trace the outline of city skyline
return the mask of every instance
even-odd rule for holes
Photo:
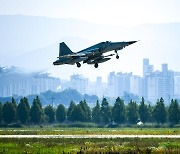
[[[5,97],[20,96],[24,96],[33,95],[33,94],[37,95],[43,92],[45,92],[49,90],[56,92],[58,87],[60,84],[60,79],[48,76],[50,75],[46,73],[25,73],[21,71],[15,67],[7,68],[0,67],[0,97]]]
[[[139,69],[141,73],[136,74],[136,73],[132,71],[127,71],[129,72],[121,70],[120,69],[115,71],[111,71],[116,73],[120,72],[124,74],[128,74],[129,73],[135,76],[142,77],[144,77],[144,72],[146,71],[144,67],[143,62],[145,59],[149,59],[147,60],[151,61],[151,59],[147,58],[143,58],[141,64],[142,62],[142,64],[141,68],[137,68]],[[97,77],[92,80],[92,78],[89,78],[86,76],[82,74],[78,73],[74,73],[70,75],[68,79],[66,77],[66,79],[59,77],[59,78],[63,80],[67,80],[70,81],[71,76],[75,75],[79,75],[85,77],[83,78],[88,78],[88,80],[92,82],[95,82],[98,77],[101,77],[103,82],[107,83],[108,81],[108,77],[109,73],[112,73],[110,72],[108,72],[108,74],[105,76],[95,76]],[[162,65],[164,64],[168,66],[169,69],[169,64],[164,62],[159,65],[149,64],[149,68],[147,68],[147,71],[151,72],[156,71],[161,71],[162,69]],[[175,72],[180,72],[180,70],[174,70],[170,68],[169,70],[171,70]]]
[[[165,63],[161,65],[161,70],[154,70],[154,65],[150,64],[149,59],[145,58],[147,59],[143,59],[143,76],[141,77],[142,76],[133,75],[133,73],[111,72],[108,75],[108,80],[107,82],[103,82],[101,76],[97,77],[96,81],[93,82],[79,74],[75,74],[71,76],[69,81],[68,81],[62,86],[62,90],[66,89],[67,88],[71,88],[75,89],[81,93],[83,94],[87,93],[90,94],[94,94],[101,98],[105,96],[112,97],[110,98],[124,97],[125,93],[129,94],[127,95],[133,94],[134,96],[138,96],[139,98],[144,97],[146,100],[154,103],[155,102],[162,97],[163,97],[166,103],[170,103],[171,99],[180,99],[180,89],[179,91],[180,83],[180,73],[168,69],[168,64]]]
[[[108,74],[107,78],[108,78],[107,82],[104,82],[101,76],[97,76],[96,81],[91,81],[90,79],[85,77],[81,74],[74,74],[70,76],[70,80],[64,80],[60,78],[59,79],[51,77],[47,74],[28,74],[18,73],[15,67],[9,68],[10,69],[5,68],[1,68],[0,75],[1,82],[0,95],[4,97],[16,95],[19,96],[26,96],[32,94],[39,94],[46,91],[51,90],[56,92],[61,91],[68,89],[73,89],[77,90],[80,94],[85,95],[85,94],[98,96],[100,100],[101,99],[106,96],[112,98],[123,97],[133,95],[133,97],[139,97],[139,99],[144,96],[145,100],[155,103],[158,98],[159,100],[162,96],[167,104],[172,99],[180,99],[180,72],[176,72],[168,68],[168,64],[165,63],[161,65],[161,70],[155,70],[153,64],[151,64],[149,59],[145,58],[143,61],[143,66],[142,68],[143,72],[143,76],[134,75],[131,71],[130,73],[120,71],[118,72],[113,71]],[[10,78],[13,77],[13,79]]]

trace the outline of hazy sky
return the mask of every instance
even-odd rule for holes
[[[0,14],[21,14],[39,16],[45,16],[59,18],[73,18],[85,20],[91,22],[104,24],[108,25],[125,26],[130,26],[145,23],[155,23],[180,22],[180,10],[179,8],[180,4],[180,0],[0,0]]]

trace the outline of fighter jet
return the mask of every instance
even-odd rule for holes
[[[119,56],[117,51],[121,50],[127,46],[136,42],[138,41],[120,42],[113,42],[108,41],[104,42],[101,42],[92,46],[75,53],[76,52],[72,52],[68,46],[63,42],[59,44],[59,57],[56,57],[59,59],[52,63],[55,65],[59,65],[68,64],[72,65],[76,64],[78,66],[76,67],[81,67],[81,62],[89,64],[93,64],[95,68],[98,68],[98,64],[101,63],[105,62],[111,59],[110,57],[111,57],[116,54],[116,58],[119,59]],[[114,54],[104,55],[104,53],[108,52],[110,51],[114,51],[116,53]]]

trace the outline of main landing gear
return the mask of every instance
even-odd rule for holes
[[[98,63],[95,63],[94,66],[96,68],[98,68]]]
[[[119,56],[116,49],[115,51],[116,55],[116,59],[119,59]]]
[[[78,62],[76,63],[78,68],[82,67],[80,66],[82,65]]]
[[[81,66],[81,65],[78,61],[76,64],[79,69]],[[96,68],[98,68],[98,63],[95,63],[94,66]]]

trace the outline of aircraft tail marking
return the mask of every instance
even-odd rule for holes
[[[59,44],[59,57],[62,56],[66,55],[71,54],[73,53],[67,45],[63,42]]]

